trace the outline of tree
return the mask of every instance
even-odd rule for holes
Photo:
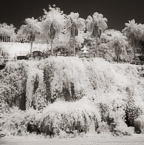
[[[59,9],[61,8],[55,7],[55,4],[53,7],[49,6],[49,10],[48,13],[45,9],[44,12],[44,14],[41,20],[42,26],[42,33],[45,38],[46,38],[47,44],[50,42],[51,46],[51,53],[53,56],[53,42],[56,37],[58,37],[58,36],[60,33],[64,25],[65,17],[65,16],[61,10]]]
[[[75,51],[76,47],[75,49],[76,43],[76,36],[77,36],[79,35],[79,31],[84,31],[85,29],[85,20],[83,18],[79,18],[79,14],[77,13],[71,12],[70,15],[67,16],[67,20],[66,27],[70,35],[70,43],[72,48],[73,46],[73,54],[75,57],[76,53]]]
[[[21,29],[22,33],[26,36],[30,43],[30,54],[32,58],[33,41],[34,42],[37,34],[38,36],[41,32],[40,22],[36,19],[35,20],[32,16],[32,18],[29,18],[25,19],[25,21],[26,25],[22,25],[20,29]]]
[[[96,54],[98,57],[98,41],[100,40],[101,34],[104,30],[106,30],[108,26],[107,25],[107,19],[103,17],[103,15],[96,12],[92,15],[94,16],[88,16],[86,20],[87,24],[86,22],[87,26],[87,31],[90,33],[91,37],[95,39],[95,44]]]
[[[128,22],[130,23],[125,23],[125,26],[127,27],[124,28],[122,32],[126,35],[131,43],[132,47],[133,47],[134,55],[134,60],[135,58],[136,50],[135,46],[135,42],[136,38],[135,40],[136,37],[135,37],[137,34],[137,23],[136,25],[135,20],[131,20],[131,21]]]
[[[140,44],[139,43],[140,41],[144,41],[144,25],[142,24],[137,24],[134,19],[130,21],[128,22],[130,23],[126,23],[125,26],[126,26],[123,30],[124,35],[126,35],[130,42],[132,46],[134,53],[134,59],[136,59],[136,55],[137,49],[136,47],[138,46],[138,48]]]
[[[17,41],[19,42],[23,42],[28,41],[28,37],[26,32],[25,34],[26,31],[25,29],[27,29],[25,27],[27,26],[23,25],[18,29],[17,33],[16,38],[17,36]]]
[[[100,48],[99,51],[100,54],[104,54],[107,60],[113,60],[113,59],[117,60],[118,63],[121,58],[121,61],[131,61],[132,53],[131,47],[129,47],[129,44],[126,36],[125,36],[119,31],[111,29],[107,30],[101,35],[101,43],[99,47]]]
[[[2,24],[0,24],[0,36],[2,41],[5,42],[14,41],[16,37],[15,30],[16,29],[13,24],[7,25],[9,24],[4,23]]]
[[[54,40],[54,44],[55,48],[56,48],[63,54],[68,54],[69,41],[69,37],[68,33],[64,32],[62,32],[58,35],[60,36]]]
[[[118,37],[115,37],[113,40],[113,46],[115,51],[116,59],[117,63],[118,63],[120,59],[120,55],[122,52],[122,46],[120,40],[119,41]]]

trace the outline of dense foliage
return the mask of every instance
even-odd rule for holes
[[[6,68],[1,72],[0,81],[0,104],[2,113],[0,121],[2,122],[2,130],[9,134],[18,135],[28,134],[28,132],[45,133],[43,134],[52,136],[59,135],[76,135],[80,133],[85,133],[90,131],[93,124],[93,130],[99,133],[106,131],[111,132],[115,135],[131,135],[132,129],[127,126],[135,126],[135,120],[144,114],[143,79],[140,74],[140,67],[127,64],[112,64],[101,59],[97,59],[89,60],[70,57],[69,58],[63,57],[52,57],[39,61],[26,61],[8,62]]]
[[[80,18],[79,13],[72,12],[68,15],[55,6],[49,6],[48,11],[44,9],[44,14],[40,18],[36,19],[32,18],[25,18],[25,25],[22,25],[16,32],[16,28],[12,25],[8,25],[5,23],[0,25],[0,41],[7,41],[30,42],[31,46],[31,54],[32,56],[33,43],[47,43],[47,54],[50,50],[53,56],[59,49],[61,53],[66,53],[69,55],[75,55],[79,54],[80,49],[85,45],[88,47],[88,51],[91,56],[98,56],[106,58],[108,60],[114,60],[118,62],[121,61],[132,61],[133,58],[137,58],[135,53],[144,54],[144,44],[143,35],[144,35],[143,31],[144,25],[142,24],[137,24],[134,19],[125,24],[126,27],[121,32],[114,30],[108,30],[108,20],[100,13],[96,12],[91,16],[89,15],[86,20],[82,18]],[[103,43],[103,39],[112,40]],[[111,50],[115,48],[115,52]],[[103,52],[101,55],[101,51]]]

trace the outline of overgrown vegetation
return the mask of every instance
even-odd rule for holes
[[[114,135],[131,135],[133,132],[131,127],[138,126],[137,119],[144,115],[144,97],[143,99],[144,87],[143,78],[140,73],[140,66],[138,66],[127,64],[112,64],[100,58],[95,58],[92,60],[82,59],[70,57],[69,58],[63,57],[52,57],[39,61],[24,61],[8,62],[5,68],[0,73],[0,97],[1,117],[0,115],[1,128],[6,134],[17,135],[26,135],[30,133],[34,133],[48,135],[52,137],[55,136],[75,136],[82,133],[88,133],[91,129],[91,125],[93,125],[94,132],[101,133],[106,132],[104,131],[110,132]],[[142,133],[142,126],[140,126],[140,130]]]

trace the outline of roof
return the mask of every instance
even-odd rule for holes
[[[81,50],[82,50],[82,53],[88,53],[88,49],[85,45]]]

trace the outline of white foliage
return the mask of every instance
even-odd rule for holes
[[[16,29],[13,24],[7,25],[9,24],[4,23],[2,24],[0,24],[0,35],[3,36],[9,36],[11,40],[11,41],[15,40],[16,36],[15,31]]]
[[[107,29],[108,25],[107,27],[107,20],[104,16],[103,18],[103,15],[98,13],[99,12],[96,12],[92,15],[94,16],[91,16],[89,15],[86,20],[87,24],[86,22],[87,26],[88,33],[89,31],[91,33],[93,31],[95,23],[98,27],[99,28],[103,31],[106,29]]]
[[[41,28],[40,26],[40,22],[36,19],[35,20],[33,16],[32,18],[29,18],[25,19],[25,22],[28,26],[30,30],[26,30],[29,31],[40,32]]]
[[[34,87],[35,83],[38,83],[38,85],[36,89],[40,88],[38,87],[42,88],[44,83],[43,80],[43,71],[38,69],[36,66],[32,65],[30,65],[30,69],[29,67],[27,74],[28,72],[28,76],[26,86],[27,86],[26,89],[26,98],[27,96],[26,100],[27,98],[26,105],[27,110],[30,106],[31,108],[31,104],[33,100],[36,104],[38,98],[35,97],[43,97],[41,96],[34,96],[35,92],[36,94],[36,90],[34,90]]]
[[[144,25],[140,23],[138,24],[136,23],[134,19],[132,20],[127,23],[125,23],[125,29],[124,27],[123,32],[129,39],[133,39],[133,37],[136,39],[142,40],[143,42],[144,38]]]
[[[119,31],[115,31],[117,30],[109,29],[111,30],[106,30],[103,34],[102,32],[101,38],[100,51],[105,51],[109,57],[114,58],[116,56],[115,51],[115,44],[118,44],[120,49],[121,55],[120,53],[120,58],[123,60],[130,61],[130,60],[132,56],[131,52],[129,55],[127,51],[131,48],[129,48],[129,44],[126,36],[125,36]]]
[[[144,93],[143,84],[144,79],[140,75],[138,69],[139,67],[134,65],[128,64],[114,64],[107,62],[100,58],[96,58],[89,60],[70,57],[50,57],[50,58],[37,62],[30,61],[28,69],[27,88],[27,99],[29,99],[28,106],[30,106],[32,98],[33,99],[39,100],[37,99],[44,97],[41,93],[34,98],[36,96],[33,92],[35,77],[38,76],[39,80],[38,88],[41,89],[45,86],[46,88],[49,87],[50,95],[50,99],[54,100],[53,104],[50,104],[44,108],[41,112],[35,116],[36,113],[31,112],[30,114],[34,114],[34,118],[40,123],[42,130],[47,132],[53,130],[53,127],[59,130],[63,129],[67,132],[70,132],[69,128],[74,129],[73,122],[77,126],[79,126],[83,129],[89,129],[93,120],[97,119],[101,123],[101,117],[99,104],[103,104],[108,106],[107,112],[114,120],[117,125],[116,132],[121,132],[126,133],[126,127],[124,123],[125,109],[126,105],[129,101],[129,97],[133,98],[132,107],[139,108],[144,115],[144,99],[143,95]],[[63,88],[64,87],[68,89],[69,93],[64,99]],[[11,67],[18,69],[20,64],[16,63],[11,63]],[[15,69],[7,68],[7,72],[14,72]],[[75,95],[72,94],[72,89],[71,87],[72,83],[74,87]],[[44,85],[49,80],[49,86]],[[43,74],[43,69],[45,70],[45,74]],[[49,130],[45,130],[46,127]],[[45,83],[43,80],[44,77]]]
[[[80,29],[81,31],[85,29],[85,20],[84,19],[79,17],[79,13],[77,13],[71,12],[67,17],[67,21],[66,26],[68,30],[70,29],[73,23],[75,23],[79,31]]]
[[[45,35],[45,36],[48,40],[50,36],[49,35],[50,27],[52,23],[54,27],[54,28],[56,31],[56,36],[58,36],[58,35],[64,26],[65,22],[65,16],[61,10],[60,12],[60,9],[56,7],[57,8],[49,6],[49,11],[44,10],[44,15],[42,19],[41,25],[42,29],[42,34]]]
[[[99,27],[103,30],[105,30],[107,27],[107,22],[108,20],[107,19],[102,16],[104,15],[97,13],[99,12],[95,12],[93,15],[93,19],[95,23],[96,22],[98,24],[98,28]]]
[[[98,125],[98,121],[99,123],[101,119],[100,116],[100,114],[95,106],[86,100],[83,99],[76,102],[70,102],[58,101],[53,104],[49,105],[47,108],[46,107],[42,113],[41,120],[42,126],[43,124],[46,128],[48,124],[52,123],[52,126],[65,131],[72,131],[76,129],[76,125],[79,129],[83,128],[87,132],[92,122],[92,121],[96,120],[97,121],[95,125]],[[45,124],[48,119],[49,121],[49,123]]]

